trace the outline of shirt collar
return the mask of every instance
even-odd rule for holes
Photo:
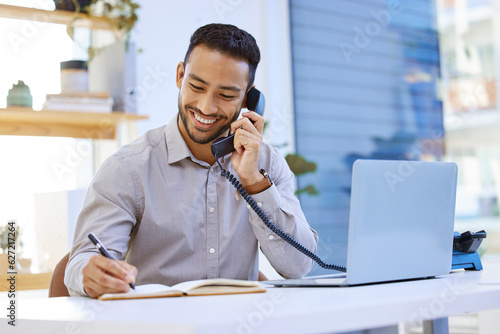
[[[167,124],[165,133],[168,155],[168,163],[172,164],[186,158],[194,159],[194,158],[183,138],[178,127],[177,118],[178,120],[178,114]]]
[[[168,156],[168,164],[172,164],[187,158],[202,165],[209,165],[204,162],[200,161],[193,156],[180,132],[178,125],[178,113],[166,126],[166,130],[165,134]],[[230,155],[223,157],[219,158],[219,160],[223,165],[226,160],[230,161]]]

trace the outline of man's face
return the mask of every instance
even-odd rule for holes
[[[191,140],[200,144],[205,144],[210,142],[222,135],[238,117],[243,104],[248,83],[249,65],[243,60],[239,60],[211,49],[203,45],[198,45],[192,51],[186,64],[180,63],[177,68],[177,86],[180,90],[178,104],[180,118],[185,129],[181,129],[181,133],[185,131]]]

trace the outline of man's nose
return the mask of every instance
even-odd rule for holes
[[[217,112],[217,107],[215,103],[215,100],[211,94],[206,94],[199,100],[198,105],[198,107],[204,114],[209,115]]]

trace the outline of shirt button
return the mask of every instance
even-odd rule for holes
[[[257,202],[258,207],[262,207],[262,203],[261,202]]]
[[[273,240],[274,239],[274,235],[270,235],[268,236],[269,240]]]
[[[213,168],[212,166],[210,169],[210,172],[214,172],[215,170],[214,166]]]
[[[213,206],[209,208],[209,212],[212,213],[216,210],[215,209]]]
[[[212,255],[213,254],[216,252],[215,248],[210,248],[209,251]]]

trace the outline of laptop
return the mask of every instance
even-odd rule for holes
[[[347,286],[433,277],[449,274],[451,268],[457,174],[457,167],[455,163],[441,162],[370,160],[357,160],[353,166],[350,214],[347,247],[346,273],[322,276],[264,281],[262,283],[278,286]]]

